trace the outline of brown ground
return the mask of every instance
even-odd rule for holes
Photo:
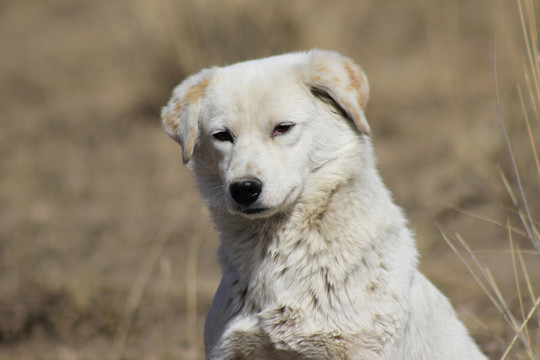
[[[220,276],[215,257],[217,241],[188,170],[181,165],[180,148],[160,130],[159,113],[175,83],[206,66],[312,47],[334,49],[354,58],[367,72],[373,90],[366,114],[373,128],[380,169],[397,202],[405,208],[418,239],[422,270],[449,296],[459,314],[487,354],[497,359],[511,340],[514,333],[440,235],[436,223],[452,238],[458,232],[469,243],[482,263],[489,267],[516,318],[521,319],[506,228],[475,218],[476,214],[505,225],[508,218],[519,231],[523,230],[500,178],[498,166],[505,172],[516,189],[497,114],[493,81],[493,49],[496,42],[501,105],[532,212],[540,216],[540,184],[521,110],[516,83],[522,87],[537,143],[540,133],[523,70],[526,60],[517,3],[503,0],[435,1],[255,1],[79,0],[4,0],[0,7],[0,359],[201,359],[202,322]],[[540,292],[540,262],[533,252],[523,254],[536,292]],[[530,336],[540,354],[538,320],[533,318]],[[513,233],[515,245],[530,251],[532,245],[524,236]],[[518,343],[510,359],[526,353]],[[524,292],[526,312],[530,307],[529,295]]]

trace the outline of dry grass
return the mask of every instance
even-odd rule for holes
[[[489,267],[482,263],[468,244],[458,232],[455,236],[456,241],[441,231],[445,240],[467,268],[472,276],[499,312],[509,327],[515,334],[508,344],[498,336],[498,341],[506,347],[499,359],[503,360],[508,358],[531,359],[539,359],[540,349],[540,296],[537,297],[538,285],[532,283],[530,273],[523,257],[523,253],[529,253],[536,257],[536,263],[540,254],[540,233],[538,229],[539,222],[535,221],[529,203],[533,197],[525,191],[519,168],[520,164],[514,154],[502,111],[499,95],[496,54],[494,58],[494,82],[496,101],[500,124],[512,171],[512,182],[504,172],[500,170],[501,178],[513,205],[513,214],[519,217],[521,224],[520,229],[513,227],[507,218],[506,226],[509,243],[508,255],[511,259],[519,309],[511,308],[501,291]],[[534,110],[536,119],[538,119],[537,109],[540,104],[540,65],[538,61],[537,29],[533,4],[531,0],[518,0],[519,13],[527,52],[528,66],[525,67],[524,74],[528,88],[530,103]],[[518,92],[534,162],[540,179],[540,163],[538,158],[536,141],[539,131],[533,131],[521,89],[518,86]],[[514,244],[514,234],[527,238],[530,242],[527,251]],[[488,223],[505,226],[490,219],[483,219]]]
[[[410,1],[406,2],[301,0],[297,1],[139,0],[6,1],[0,5],[0,117],[0,359],[201,359],[202,322],[220,277],[215,257],[217,241],[190,174],[181,164],[180,149],[160,129],[158,113],[176,82],[203,67],[288,51],[315,47],[334,49],[356,59],[367,73],[373,90],[366,114],[375,134],[375,144],[383,177],[409,216],[420,246],[422,270],[450,297],[458,313],[490,358],[534,358],[540,354],[538,300],[540,289],[540,264],[537,253],[540,174],[538,148],[540,133],[540,70],[538,62],[538,34],[532,0]],[[473,271],[485,292],[444,242],[434,222],[438,224]],[[499,99],[495,100],[493,52],[495,40]],[[505,136],[513,151],[510,158]]]

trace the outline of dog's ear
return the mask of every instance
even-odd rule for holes
[[[365,116],[364,111],[369,95],[369,86],[367,78],[361,68],[348,58],[331,51],[317,50],[312,50],[307,53],[308,58],[307,71],[304,75],[306,83],[314,95],[331,100],[338,106],[340,112],[353,121],[358,130],[370,136],[371,131]]]
[[[162,125],[165,131],[176,141],[182,146],[182,155],[184,164],[188,162],[192,156],[198,132],[198,120],[200,112],[202,98],[210,80],[212,69],[207,69],[189,77],[185,80],[173,90],[172,96],[167,105],[163,108],[161,113]]]

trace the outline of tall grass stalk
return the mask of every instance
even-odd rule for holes
[[[538,309],[540,305],[540,296],[536,296],[535,290],[531,281],[527,265],[523,258],[523,252],[515,243],[513,234],[521,235],[530,240],[536,254],[535,261],[540,261],[540,238],[537,223],[534,219],[529,202],[531,198],[527,195],[514,153],[502,110],[497,77],[497,58],[495,49],[493,60],[494,66],[493,70],[495,98],[499,121],[513,176],[510,180],[503,170],[499,169],[502,182],[514,207],[513,211],[521,221],[522,230],[511,225],[508,219],[505,225],[500,221],[473,214],[461,209],[456,209],[465,214],[497,225],[506,227],[509,244],[519,309],[519,322],[516,318],[498,286],[495,278],[487,266],[481,263],[469,245],[459,234],[455,234],[455,239],[449,237],[439,228],[444,239],[464,264],[475,280],[506,321],[513,332],[513,336],[499,359],[508,359],[511,353],[519,358],[538,359],[538,350],[540,346],[540,317]],[[527,53],[527,62],[524,73],[527,94],[535,117],[540,125],[540,68],[537,29],[532,0],[517,0],[522,29]],[[537,172],[540,178],[540,164],[535,139],[535,134],[528,113],[524,93],[519,85],[517,90],[524,119],[527,135]],[[531,320],[536,313],[539,318],[538,324],[532,324]],[[515,348],[519,340],[522,345],[521,350]],[[523,280],[526,288],[522,289],[521,280]]]

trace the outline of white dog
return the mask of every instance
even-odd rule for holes
[[[349,59],[333,52],[314,50],[306,53],[294,53],[205,70],[188,78],[174,90],[171,100],[162,112],[163,128],[182,146],[183,160],[194,170],[200,192],[211,213],[221,238],[219,254],[223,277],[206,320],[205,345],[207,359],[485,359],[443,295],[418,271],[415,244],[401,211],[393,202],[376,169],[368,125],[364,113],[369,91],[367,79],[361,69]]]

